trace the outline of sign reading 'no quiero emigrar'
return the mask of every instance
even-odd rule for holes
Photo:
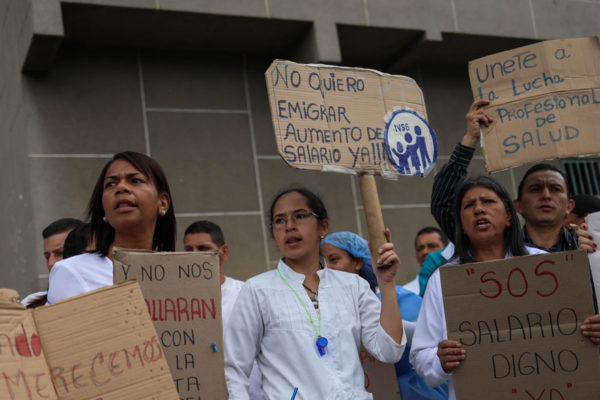
[[[266,72],[266,76],[272,116],[279,153],[288,164],[296,168],[354,173],[365,173],[395,178],[401,175],[426,175],[433,166],[437,153],[437,142],[434,134],[427,124],[425,106],[422,92],[413,79],[405,76],[390,75],[367,69],[300,64],[276,59]]]

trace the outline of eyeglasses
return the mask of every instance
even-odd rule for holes
[[[306,223],[309,219],[309,217],[314,217],[319,219],[318,215],[312,212],[304,210],[299,210],[294,213],[290,216],[276,216],[271,224],[271,228],[276,230],[280,230],[285,229],[290,218],[292,222],[299,225]]]

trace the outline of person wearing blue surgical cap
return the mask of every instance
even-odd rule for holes
[[[422,298],[400,286],[396,286],[397,299],[402,317],[405,331],[408,339],[407,344],[408,351],[405,351],[401,360],[395,364],[396,372],[401,398],[419,400],[442,400],[448,398],[448,392],[447,383],[435,388],[429,387],[413,368],[409,361],[410,345],[414,328],[414,322],[419,314]],[[369,282],[372,289],[377,293],[377,281],[372,266],[371,257],[367,241],[355,233],[349,232],[338,232],[326,236],[321,242],[321,252],[327,263],[327,267],[352,273],[358,274]]]

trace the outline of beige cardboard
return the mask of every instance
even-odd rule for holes
[[[486,110],[495,121],[488,127],[483,127],[483,149],[487,171],[492,172],[540,160],[600,154],[599,128],[600,120],[600,39],[596,37],[585,38],[546,41],[491,55],[469,62],[469,74],[474,98],[492,101]]]
[[[585,318],[594,315],[589,265],[584,251],[574,251],[515,258],[484,263],[477,263],[441,268],[441,279],[449,338],[461,342],[466,350],[466,358],[452,375],[457,399],[536,399],[540,400],[559,399],[596,399],[600,390],[600,360],[597,347],[581,334],[580,327]]]
[[[423,94],[413,79],[403,76],[384,74],[373,70],[322,65],[300,64],[276,59],[265,73],[276,140],[280,155],[291,166],[295,168],[353,173],[361,172],[393,178],[401,176],[389,160],[384,139],[387,118],[396,108],[408,108],[418,112],[423,119],[427,120]],[[433,166],[432,162],[423,175]]]
[[[25,310],[22,306],[16,307],[8,302],[0,300],[0,367],[2,371],[0,389],[0,399],[63,399],[84,400],[158,399],[175,400],[179,399],[154,328],[147,314],[140,289],[137,283],[130,281],[121,285],[104,288],[33,310]],[[6,291],[1,291],[0,296],[6,299]]]
[[[41,343],[33,318],[32,311],[17,303],[18,293],[10,289],[0,289],[0,400],[35,399],[57,399],[50,377],[47,363],[42,350]]]
[[[146,251],[124,250],[119,249],[113,253],[114,277],[115,282],[127,279],[137,279],[145,298],[146,305],[157,332],[159,341],[163,346],[168,364],[181,399],[227,399],[227,393],[225,384],[222,339],[221,293],[220,285],[219,262],[217,252],[207,252],[157,253]],[[217,351],[213,351],[212,343],[215,343]]]
[[[400,399],[400,394],[397,381],[394,364],[384,363],[380,362],[368,352],[365,348],[361,346],[360,355],[361,364],[363,368],[365,376],[365,389],[373,395],[374,400]]]

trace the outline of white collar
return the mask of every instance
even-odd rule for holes
[[[306,277],[304,274],[295,271],[285,263],[283,257],[279,261],[277,268],[286,279],[296,282],[299,284],[303,283]],[[322,268],[317,271],[317,274],[322,281],[325,271],[329,270],[323,257],[319,257],[319,261]]]

